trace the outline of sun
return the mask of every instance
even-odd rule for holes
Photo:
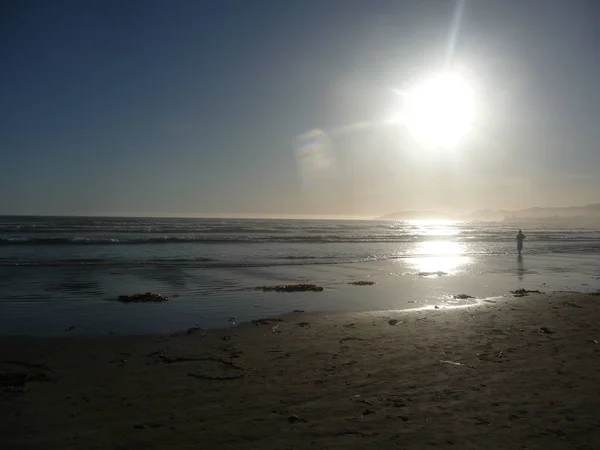
[[[458,73],[450,72],[444,72],[425,81],[406,91],[400,92],[404,99],[404,103],[401,116],[404,124],[415,138],[422,143],[435,148],[454,148],[465,139],[471,128],[475,115],[474,90],[466,79]]]

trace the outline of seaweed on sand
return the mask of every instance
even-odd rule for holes
[[[122,295],[118,297],[119,301],[124,303],[143,302],[163,302],[169,300],[169,297],[165,296],[155,293],[149,292],[144,293],[140,293],[131,295],[130,296],[126,295]]]
[[[515,291],[511,291],[512,294],[516,297],[522,297],[527,296],[530,294],[541,294],[543,293],[538,290],[533,290],[519,289]]]
[[[263,286],[255,288],[267,292],[273,291],[278,292],[304,292],[309,291],[316,292],[320,292],[325,289],[321,286],[313,284],[289,284],[287,285]]]
[[[259,319],[256,319],[251,321],[253,324],[258,326],[261,325],[268,325],[277,324],[278,322],[282,322],[285,320],[278,318],[263,318]]]

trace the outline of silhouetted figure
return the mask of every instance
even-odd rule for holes
[[[523,234],[522,230],[519,230],[519,231],[516,238],[517,240],[517,248],[519,255],[521,254],[523,247],[523,240],[527,237]]]

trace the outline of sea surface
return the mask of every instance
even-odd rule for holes
[[[516,225],[499,222],[278,220],[84,217],[0,217],[0,334],[39,335],[65,335],[65,329],[74,325],[71,335],[118,333],[122,334],[165,333],[192,327],[225,327],[258,317],[288,313],[297,309],[328,312],[347,311],[380,311],[432,307],[448,308],[470,303],[454,301],[453,294],[466,293],[479,299],[502,296],[517,288],[595,292],[600,290],[600,225],[527,224],[524,256],[516,255]],[[169,302],[157,304],[123,304],[115,300],[119,295],[151,291],[171,297]],[[255,289],[261,286],[291,283],[314,283],[324,286],[324,292],[278,293]],[[374,281],[374,286],[361,287],[348,284],[359,280]]]

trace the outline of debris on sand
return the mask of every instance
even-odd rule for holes
[[[452,361],[448,360],[439,360],[440,363],[448,364],[456,366],[460,366],[467,367],[473,369],[475,369],[475,367],[471,365],[465,364],[461,362]]]
[[[50,366],[45,364],[33,363],[23,361],[11,360],[2,360],[0,363],[4,364],[21,366],[24,367],[31,369],[35,369],[47,371],[54,371],[54,369]]]
[[[168,301],[169,297],[165,296],[155,293],[149,292],[145,292],[147,293],[142,293],[134,294],[130,296],[126,295],[122,295],[118,297],[119,301],[124,303],[141,302],[161,302]]]
[[[555,331],[545,326],[541,327],[540,327],[538,331],[545,334],[551,334],[555,333]]]
[[[453,298],[456,299],[463,300],[475,298],[476,297],[471,296],[467,294],[457,294],[459,295],[454,295]]]
[[[252,320],[252,323],[258,326],[263,325],[271,325],[279,322],[283,322],[285,320],[278,318],[264,318],[260,319]]]
[[[175,337],[185,335],[189,336],[189,335],[202,331],[202,328],[198,326],[194,326],[184,330],[175,332],[168,335],[170,337]],[[207,336],[207,332],[201,332],[199,336],[203,337]]]
[[[309,328],[311,326],[310,322],[300,322],[296,324],[296,325],[300,327]]]
[[[214,369],[220,369],[217,373],[203,372],[197,373],[191,372],[186,375],[189,377],[197,378],[197,379],[218,381],[233,380],[242,378],[247,374],[248,369],[235,364],[231,361],[216,357],[210,356],[206,356],[198,357],[194,356],[170,357],[160,351],[149,353],[149,357],[156,357],[162,362],[166,364],[172,364],[190,362],[196,362],[213,363]],[[199,366],[205,370],[211,370],[206,364]],[[224,374],[221,373],[225,370]]]
[[[516,297],[522,297],[527,296],[530,294],[541,294],[543,293],[538,290],[527,290],[522,288],[515,291],[511,291],[512,294]]]
[[[453,365],[460,366],[465,365],[462,363],[453,361],[445,360],[439,360],[440,363],[444,363]]]
[[[449,274],[447,273],[442,271],[438,271],[436,272],[420,272],[416,274],[419,276],[427,278],[438,277],[444,276]]]
[[[280,292],[304,292],[309,291],[316,292],[320,292],[325,289],[321,286],[313,284],[289,284],[287,285],[283,285],[267,286],[257,287],[256,289],[262,290],[265,292],[273,292],[271,291]]]
[[[353,340],[358,341],[367,341],[370,339],[366,339],[358,337],[352,336],[347,336],[349,337],[344,337],[339,340],[340,343],[347,341]]]
[[[247,370],[243,369],[243,372],[235,375],[225,376],[214,376],[196,373],[187,373],[188,377],[191,377],[203,380],[216,381],[228,381],[243,378],[246,374]],[[231,366],[235,368],[242,369],[238,366],[235,366]]]
[[[201,328],[196,326],[188,328],[188,329],[186,333],[189,335],[198,331],[202,329]]]
[[[344,431],[336,433],[335,436],[344,436],[349,435],[362,437],[373,436],[379,433],[375,432],[377,433],[372,433],[366,434],[362,432],[353,430],[346,430],[348,431]]]
[[[26,368],[26,371],[10,368],[6,371],[0,371],[0,394],[4,392],[19,392],[23,393],[27,391],[27,384],[31,382],[42,382],[55,381],[57,380],[48,376],[47,372],[54,372],[54,369],[47,365],[11,360],[0,361],[3,366],[17,366]]]
[[[409,420],[406,416],[398,415],[386,415],[386,419],[401,420],[405,422]]]
[[[377,284],[373,281],[355,281],[347,283],[351,285],[362,286],[371,286]]]
[[[24,392],[26,383],[30,375],[26,373],[4,373],[0,375],[0,390],[19,391]]]
[[[37,381],[52,381],[46,374],[41,372],[35,373],[22,373],[0,373],[0,392],[4,391],[17,392],[24,392],[28,389],[26,386],[28,382]]]
[[[398,320],[396,319],[390,319],[388,322],[389,325],[393,326],[397,324],[398,322]]]
[[[309,421],[297,415],[292,415],[288,417],[288,421],[291,423],[301,422],[302,423],[306,423]]]

